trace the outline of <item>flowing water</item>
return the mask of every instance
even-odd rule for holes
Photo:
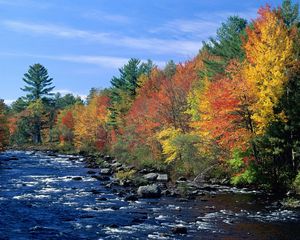
[[[211,192],[199,197],[194,200],[184,201],[178,198],[142,199],[132,202],[126,201],[112,190],[105,187],[104,183],[93,178],[86,172],[91,169],[85,168],[82,159],[70,160],[70,156],[49,156],[43,153],[8,151],[0,155],[0,239],[72,239],[76,240],[85,239],[229,239],[300,239],[300,212],[295,210],[287,210],[282,208],[272,197],[260,192],[241,190],[233,188],[224,188],[220,191]],[[174,226],[186,226],[187,234],[180,235],[171,233]]]

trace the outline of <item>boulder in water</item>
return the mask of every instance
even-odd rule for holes
[[[140,186],[138,189],[137,193],[139,197],[146,198],[157,198],[161,197],[161,190],[159,186],[155,184],[151,184],[153,185]]]

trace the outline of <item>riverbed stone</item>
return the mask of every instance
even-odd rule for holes
[[[149,173],[147,174],[146,174],[143,176],[146,180],[151,181],[153,181],[157,179],[158,175],[157,173]]]
[[[168,174],[158,174],[157,179],[155,180],[163,182],[168,182],[169,179]]]
[[[101,174],[107,175],[111,175],[112,174],[112,170],[109,168],[102,168],[100,171]]]
[[[140,186],[138,189],[137,193],[139,197],[146,198],[157,198],[161,197],[161,190],[159,186],[155,184],[151,184],[153,185]]]

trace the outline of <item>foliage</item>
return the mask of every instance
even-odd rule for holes
[[[285,113],[283,112],[276,113],[274,110],[284,92],[285,87],[288,81],[287,73],[287,69],[293,62],[293,41],[288,30],[284,24],[283,20],[278,17],[275,11],[271,11],[269,7],[259,9],[260,16],[253,24],[253,28],[248,27],[247,29],[248,39],[245,45],[246,54],[248,63],[247,63],[245,71],[245,76],[251,87],[250,91],[254,94],[256,101],[251,107],[253,113],[252,118],[255,123],[257,134],[263,134],[271,121],[285,121]]]
[[[298,194],[300,194],[300,170],[294,180],[292,186],[293,184],[293,187],[297,193]]]
[[[119,180],[132,180],[134,178],[134,174],[137,172],[134,170],[131,170],[127,171],[118,171],[116,174],[116,178]]]
[[[49,77],[48,72],[46,68],[40,64],[35,64],[31,66],[29,66],[28,72],[24,74],[23,80],[26,84],[24,88],[22,88],[23,91],[28,92],[30,92],[26,95],[26,99],[29,101],[34,101],[40,99],[46,100],[46,97],[53,95],[51,92],[54,88],[54,86],[51,86],[52,84],[53,79]]]
[[[9,130],[8,126],[7,117],[5,111],[5,106],[4,101],[0,99],[0,151],[4,151],[7,146],[9,142]]]
[[[227,20],[217,31],[217,35],[215,39],[210,37],[210,41],[204,44],[204,48],[210,55],[215,56],[213,59],[204,59],[206,69],[201,73],[210,78],[220,74],[224,73],[226,67],[229,62],[233,59],[237,59],[241,61],[244,59],[245,54],[242,48],[242,41],[241,37],[244,33],[248,21],[237,16],[230,16]]]
[[[252,184],[256,182],[257,175],[257,171],[255,169],[253,162],[249,162],[249,154],[241,152],[240,150],[234,149],[232,159],[229,160],[229,164],[231,169],[233,173],[233,175],[231,179],[231,183],[235,185],[243,185],[248,184],[246,185]]]

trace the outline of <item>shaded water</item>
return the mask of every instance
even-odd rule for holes
[[[148,200],[144,199],[133,202],[125,201],[110,189],[105,188],[103,183],[89,176],[82,160],[69,160],[69,156],[48,157],[45,153],[15,152],[1,153],[0,158],[0,239],[229,239],[300,239],[300,212],[283,209],[265,194],[229,188],[201,196],[196,199],[185,202],[175,198],[165,198]],[[188,234],[184,235],[174,235],[171,230],[176,225],[187,226]],[[79,176],[83,178],[78,180],[72,179]]]

